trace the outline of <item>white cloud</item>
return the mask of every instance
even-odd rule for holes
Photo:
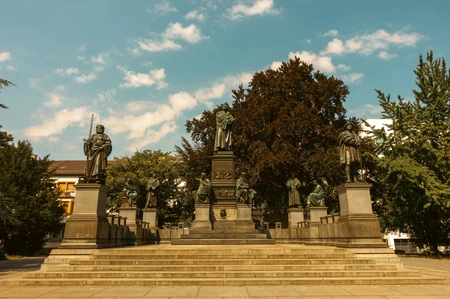
[[[142,73],[138,73],[130,71],[125,68],[121,66],[116,67],[124,73],[124,78],[126,82],[119,85],[119,87],[124,88],[135,88],[143,86],[151,86],[156,84],[158,89],[164,88],[169,85],[164,81],[165,77],[165,72],[164,68],[150,70],[148,74]]]
[[[142,39],[137,41],[136,41],[140,48],[143,50],[151,52],[169,51],[172,50],[181,50],[182,46],[178,44],[171,40],[166,39],[162,41],[157,41],[150,39]]]
[[[228,9],[227,8],[227,13],[226,17],[233,20],[236,19],[240,19],[244,18],[248,16],[259,15],[266,15],[264,14],[272,15],[276,15],[280,13],[280,10],[274,8],[274,4],[273,0],[257,0],[253,2],[249,2],[248,1],[249,5],[245,5],[242,1],[238,4],[235,5]]]
[[[77,108],[69,109],[64,109],[53,114],[53,118],[46,118],[42,124],[37,126],[32,126],[25,129],[24,132],[24,136],[34,141],[38,141],[42,138],[49,137],[55,137],[52,135],[57,135],[62,134],[65,128],[69,126],[76,125],[83,126],[86,120],[86,115],[88,115],[88,111],[86,107],[81,107]]]
[[[78,60],[85,61],[86,58],[83,56],[77,56],[76,59]]]
[[[7,61],[7,60],[11,60],[12,58],[10,52],[0,52],[0,62]]]
[[[18,69],[12,65],[8,65],[6,68],[7,70],[14,71]]]
[[[194,10],[187,13],[184,18],[188,20],[194,20],[203,21],[205,19],[205,15],[196,10]]]
[[[95,74],[93,73],[91,73],[87,75],[83,74],[80,75],[74,79],[79,83],[87,83],[92,81],[96,79],[97,78]]]
[[[106,65],[109,61],[110,59],[110,55],[107,53],[101,53],[97,56],[92,56],[91,58],[91,62],[93,63]]]
[[[104,92],[98,93],[96,99],[100,101],[110,101],[112,100],[114,95],[116,95],[116,89],[111,89]]]
[[[78,51],[80,52],[84,52],[86,49],[86,45],[81,45],[80,47],[79,45]]]
[[[360,73],[351,73],[349,74],[345,74],[338,76],[346,83],[353,83],[358,81],[364,77],[364,74]]]
[[[270,67],[271,69],[276,70],[282,65],[282,62],[280,61],[276,61],[272,62],[272,63]]]
[[[214,105],[209,101],[213,99],[218,99],[224,97],[225,93],[229,92],[231,97],[231,89],[236,88],[241,84],[247,85],[250,82],[253,75],[250,73],[242,73],[237,75],[225,77],[217,81],[210,87],[201,89],[195,92],[195,96],[199,101],[205,103],[210,109]]]
[[[130,152],[134,152],[138,149],[142,148],[150,144],[158,142],[163,138],[169,134],[175,132],[177,128],[176,123],[172,121],[170,122],[164,123],[160,128],[159,130],[148,130],[145,136],[142,137],[132,142],[126,149]]]
[[[384,60],[389,60],[394,58],[398,56],[395,54],[389,54],[389,53],[385,51],[381,51],[378,56],[380,56],[378,57]]]
[[[361,54],[368,55],[377,50],[386,49],[393,45],[399,47],[411,47],[416,46],[417,42],[418,42],[424,38],[424,36],[418,33],[407,33],[400,31],[390,33],[382,29],[370,34],[358,35],[350,39],[345,42],[347,52],[356,52]]]
[[[30,78],[29,81],[30,87],[32,87],[32,88],[40,90],[40,84],[39,86],[40,80],[41,79],[34,78]]]
[[[312,40],[311,39],[307,39],[306,42],[307,44],[311,44],[312,42]]]
[[[94,71],[99,72],[103,71],[104,69],[104,67],[102,66],[95,66],[94,69]]]
[[[162,1],[160,2],[155,4],[153,8],[154,11],[160,13],[158,14],[164,15],[173,12],[177,12],[178,10],[174,7],[167,1]],[[152,10],[147,10],[150,12],[152,12]]]
[[[313,64],[314,68],[319,70],[323,72],[330,73],[334,72],[336,68],[335,67],[332,62],[331,57],[328,56],[318,55],[314,53],[306,51],[301,51],[303,52],[290,52],[289,55],[289,59],[294,59],[292,58],[296,57],[300,58],[303,61],[308,63]]]
[[[327,48],[323,53],[324,54],[337,54],[339,55],[345,52],[345,48],[344,44],[340,39],[336,38],[333,39],[333,40],[328,43]]]
[[[332,29],[327,32],[320,35],[324,37],[333,36],[337,36],[338,34],[338,30]]]
[[[214,11],[215,9],[216,11],[218,7],[217,6],[213,0],[211,0],[206,3],[207,8]]]
[[[369,104],[365,104],[355,109],[349,109],[347,113],[347,115],[356,116],[360,118],[375,117],[379,119],[383,110],[382,106]]]
[[[184,40],[190,43],[196,43],[205,38],[208,38],[201,34],[201,30],[196,26],[192,24],[184,28],[181,24],[177,22],[178,23],[170,23],[168,27],[162,35],[165,39],[169,40],[178,39]]]
[[[133,55],[140,55],[140,50],[137,48],[133,48],[127,47],[127,52]]]
[[[144,66],[149,67],[153,65],[153,62],[151,61],[147,61],[141,64]]]
[[[54,70],[55,73],[61,76],[70,76],[76,74],[80,73],[79,72],[78,68],[68,68],[64,69],[62,68],[58,68]]]
[[[53,93],[49,93],[48,96],[49,96],[49,100],[46,102],[44,102],[44,105],[48,107],[57,107],[61,105],[62,104],[61,97],[60,95]]]
[[[337,67],[338,70],[343,71],[349,71],[350,69],[351,68],[343,64],[338,64]]]

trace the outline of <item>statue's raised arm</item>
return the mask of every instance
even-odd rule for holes
[[[236,122],[229,110],[230,106],[226,103],[221,105],[221,109],[216,114],[216,131],[215,138],[214,151],[231,151],[232,149],[233,139],[232,134],[234,130]]]

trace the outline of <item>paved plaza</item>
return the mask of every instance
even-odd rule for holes
[[[333,299],[359,298],[382,299],[433,298],[446,299],[450,298],[450,259],[435,259],[412,257],[405,257],[401,260],[407,268],[421,271],[425,276],[443,277],[447,279],[447,285],[401,285],[377,286],[363,285],[319,286],[265,286],[229,287],[212,286],[162,287],[91,287],[87,286],[73,287],[0,287],[0,299],[13,298],[55,298],[131,298],[177,299],[197,297],[216,299],[253,298],[276,299],[300,298]],[[10,279],[19,278],[24,272],[38,270],[44,258],[30,258],[17,261],[0,261],[0,279]]]

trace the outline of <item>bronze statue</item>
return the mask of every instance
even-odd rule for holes
[[[216,130],[214,147],[214,151],[224,150],[225,151],[231,151],[233,142],[232,133],[235,127],[235,120],[229,111],[229,106],[226,102],[220,107],[223,109],[216,113]]]
[[[340,148],[340,163],[345,166],[346,180],[347,183],[353,182],[357,181],[358,169],[361,168],[361,164],[362,162],[360,150],[361,142],[360,138],[353,130],[354,126],[351,122],[344,125],[344,131],[339,135],[338,140]]]
[[[296,207],[301,205],[300,200],[299,187],[300,189],[300,182],[292,173],[292,175],[288,180],[286,183],[286,187],[288,188],[289,192],[289,207]]]
[[[313,191],[308,195],[307,200],[307,207],[313,206],[314,207],[321,207],[325,206],[324,202],[323,193],[324,192],[323,187],[319,184],[317,180],[313,180],[313,184],[315,185]]]
[[[87,163],[85,173],[85,181],[90,183],[95,182],[93,183],[105,184],[107,162],[107,158],[110,154],[112,150],[112,144],[110,138],[104,132],[105,129],[103,125],[100,124],[96,126],[96,133],[88,138],[84,143],[84,153],[87,157]]]
[[[155,173],[153,173],[152,177],[148,180],[146,188],[147,188],[147,195],[145,207],[147,208],[151,208],[156,206],[157,205],[158,193],[158,189],[160,185],[160,182]]]
[[[197,190],[192,192],[194,199],[195,203],[205,204],[209,204],[210,203],[211,185],[210,180],[207,178],[205,173],[202,173],[200,178],[195,179],[199,181],[199,186]]]
[[[256,193],[256,191],[250,188],[250,187],[247,181],[247,177],[245,172],[242,172],[239,178],[237,179],[236,184],[236,201],[239,203],[246,203],[250,205],[254,204],[253,203],[253,199]]]
[[[127,180],[124,186],[123,193],[124,191],[124,196],[128,199],[128,203],[129,207],[132,207],[136,205],[136,201],[138,194],[136,190],[134,188],[131,178],[127,178]]]

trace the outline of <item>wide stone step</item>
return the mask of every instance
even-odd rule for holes
[[[230,259],[226,260],[220,259],[202,259],[198,260],[192,259],[162,259],[156,260],[152,259],[142,260],[103,260],[99,259],[87,260],[75,260],[70,262],[70,265],[299,265],[320,264],[324,265],[333,264],[375,264],[375,260],[365,259],[289,259]]]
[[[181,239],[267,239],[267,236],[264,234],[251,234],[247,233],[237,234],[212,234],[206,233],[204,234],[188,234],[180,235]]]
[[[329,277],[419,277],[421,273],[413,271],[394,271],[388,270],[380,271],[367,270],[363,271],[278,271],[256,272],[252,271],[248,272],[222,271],[198,271],[190,274],[188,278],[240,278],[244,279],[251,278],[311,278],[320,277],[324,278]],[[33,272],[24,274],[23,278],[28,279],[43,279],[41,278],[51,279],[55,278],[76,279],[84,278],[85,279],[114,278],[118,279],[127,278],[137,278],[135,279],[145,278],[166,279],[173,278],[180,279],[186,277],[186,272],[166,272],[162,271],[158,272],[138,272],[134,271],[122,272],[78,272],[56,273],[49,272],[43,273]]]
[[[109,279],[73,279],[69,280],[64,278],[60,279],[40,279],[0,280],[0,286],[117,286],[193,286],[250,286],[291,285],[405,285],[444,284],[446,280],[433,277],[343,277],[318,277],[316,278],[285,278],[281,279],[267,278],[250,278],[246,279],[236,278],[182,278],[178,279],[174,278],[168,279],[136,279],[134,278],[120,279],[113,278]]]
[[[193,259],[197,260],[202,259],[242,259],[243,257],[246,259],[323,259],[352,258],[355,256],[350,253],[341,253],[301,254],[292,254],[288,255],[282,254],[265,254],[261,255],[255,254],[248,254],[244,256],[241,254],[190,254],[183,253],[173,254],[155,254],[151,255],[141,254],[136,254],[126,254],[96,255],[91,258],[94,259],[131,260],[156,259]]]
[[[263,245],[261,244],[268,245],[276,245],[276,239],[204,239],[197,238],[193,239],[171,239],[171,245],[231,245]]]
[[[188,272],[203,271],[321,271],[364,270],[397,270],[396,265],[382,264],[362,264],[350,265],[332,264],[330,265],[246,265],[242,266],[236,265],[188,265],[184,266],[180,265],[150,265],[146,266],[136,265],[131,265],[127,266],[121,265],[111,265],[83,266],[79,265],[75,266],[53,266],[48,268],[46,272],[72,272],[79,271],[83,272],[90,271],[130,271],[143,272],[147,271],[151,272],[156,271],[184,271]]]

